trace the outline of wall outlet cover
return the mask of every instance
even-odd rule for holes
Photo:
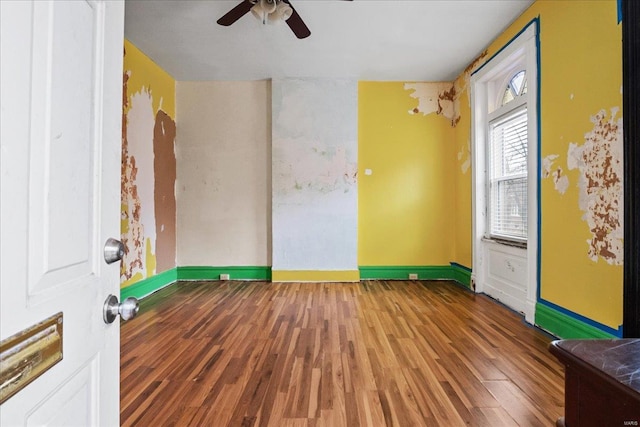
[[[220,274],[220,280],[230,280],[230,275],[228,274]]]
[[[409,279],[412,280],[417,280],[418,278],[418,274],[414,273],[410,273],[409,275]]]

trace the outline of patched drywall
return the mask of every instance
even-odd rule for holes
[[[179,266],[271,266],[271,110],[270,81],[246,82],[177,82],[177,99],[179,130],[177,141],[177,241]]]
[[[174,267],[176,255],[175,234],[175,196],[174,192],[176,163],[174,149],[176,126],[172,118],[175,92],[175,81],[133,45],[125,40],[123,87],[123,120],[121,184],[121,239],[125,247],[125,255],[121,264],[121,285],[124,287]],[[165,112],[167,105],[171,109]]]
[[[579,205],[584,214],[582,218],[587,224],[592,235],[588,242],[588,257],[595,262],[600,256],[610,264],[621,265],[623,260],[623,222],[624,218],[623,205],[623,151],[622,118],[618,115],[619,107],[610,109],[610,115],[606,110],[602,110],[590,118],[594,128],[585,135],[584,144],[569,143],[567,157],[568,170],[578,169],[580,173],[578,182],[579,192]]]
[[[176,157],[175,153],[176,125],[173,119],[164,111],[160,110],[156,113],[155,119],[153,141],[154,163],[154,198],[156,233],[156,246],[165,250],[157,250],[157,271],[165,271],[176,266],[176,199],[175,194],[176,172]]]
[[[272,100],[273,116],[272,189],[273,271],[357,271],[357,205],[358,201],[357,170],[357,82],[348,80],[286,79],[273,81],[273,93]]]

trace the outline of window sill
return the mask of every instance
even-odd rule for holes
[[[507,246],[519,248],[523,249],[527,249],[527,242],[520,242],[503,239],[486,237],[482,237],[482,241],[484,242],[497,244]]]

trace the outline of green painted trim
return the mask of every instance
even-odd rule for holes
[[[174,268],[121,289],[119,298],[122,300],[132,296],[141,299],[161,289],[178,281],[219,280],[221,274],[230,274],[230,280],[245,280],[272,281],[272,271],[270,266],[232,266],[222,267],[200,266],[184,266]],[[360,280],[371,280],[375,279],[388,280],[409,280],[409,274],[416,273],[419,280],[453,280],[469,288],[470,278],[470,271],[461,266],[451,265],[449,266],[367,266],[359,267]]]
[[[562,339],[607,339],[616,338],[615,336],[556,310],[543,304],[536,303],[535,324],[545,330]]]
[[[178,280],[178,272],[176,267],[146,279],[144,279],[120,290],[120,299],[121,301],[129,297],[133,297],[141,299],[165,287],[174,283]]]
[[[372,280],[376,279],[389,280],[409,280],[409,274],[416,273],[419,280],[433,280],[442,279],[455,280],[451,266],[359,266],[361,280]]]
[[[471,270],[466,268],[459,264],[455,263],[451,263],[451,268],[453,276],[453,280],[468,288],[471,288],[470,283],[471,285]]]
[[[177,280],[220,280],[220,274],[229,274],[231,280],[246,280],[271,281],[271,267],[267,266],[230,266],[224,267],[202,266],[183,266],[177,268]]]

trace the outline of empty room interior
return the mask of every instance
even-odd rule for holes
[[[439,1],[291,0],[286,23],[266,2],[230,1],[126,1],[122,127],[121,238],[126,250],[120,266],[121,298],[138,297],[141,312],[121,326],[121,425],[426,426],[487,425],[553,425],[565,412],[564,368],[547,347],[556,338],[623,338],[623,239],[622,32],[617,1]]]

